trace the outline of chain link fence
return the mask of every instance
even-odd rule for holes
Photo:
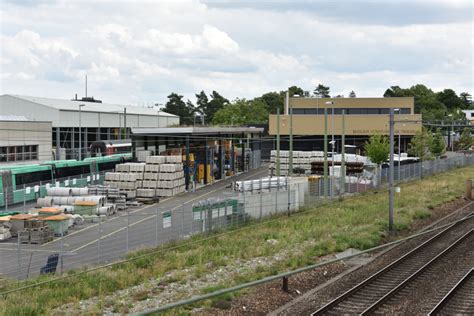
[[[339,196],[361,193],[374,188],[382,188],[387,186],[388,169],[382,168],[379,173],[353,175],[342,178],[330,177],[326,180],[321,177],[315,177],[309,181],[304,177],[288,178],[284,177],[264,178],[242,182],[224,182],[218,191],[211,186],[195,192],[163,200],[158,204],[131,207],[110,217],[100,216],[89,222],[60,233],[53,241],[40,245],[24,244],[20,237],[0,244],[0,275],[20,280],[31,278],[46,272],[61,274],[71,269],[85,269],[110,263],[127,257],[129,252],[158,246],[180,240],[192,238],[195,234],[209,234],[243,226],[250,222],[263,221],[274,216],[284,214],[289,216],[305,207],[311,207],[324,203],[329,203]],[[474,156],[459,156],[436,161],[428,161],[406,165],[395,166],[395,180],[400,182],[414,180],[460,167],[474,164]],[[76,178],[75,182],[69,178],[58,181],[60,186],[77,186],[100,183],[103,179],[103,172],[95,176]]]

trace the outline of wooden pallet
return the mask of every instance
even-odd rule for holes
[[[135,199],[142,203],[147,205],[157,203],[159,202],[159,197],[152,197],[154,198],[148,197],[149,198],[143,197],[139,197]]]

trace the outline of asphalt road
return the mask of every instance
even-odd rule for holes
[[[41,245],[18,244],[14,241],[0,243],[0,276],[23,279],[38,275],[41,267],[45,265],[48,255],[55,253],[63,253],[63,262],[58,267],[58,272],[87,265],[103,264],[125,257],[128,251],[161,244],[189,235],[200,232],[202,223],[193,220],[192,209],[193,203],[210,198],[222,198],[232,196],[232,192],[229,187],[232,182],[244,179],[255,179],[268,175],[268,167],[264,166],[258,169],[229,178],[191,192],[163,200],[156,204],[146,205],[136,208],[129,208],[129,212],[120,212],[118,216],[112,217],[101,223],[86,224],[69,232],[69,235],[62,238],[56,238],[51,242]],[[171,212],[171,227],[167,227],[167,220],[162,218],[165,212]]]

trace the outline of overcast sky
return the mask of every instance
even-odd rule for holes
[[[334,1],[168,1],[105,1],[1,0],[0,94],[18,94],[47,97],[71,98],[76,94],[84,96],[84,75],[88,75],[88,94],[107,102],[144,105],[165,103],[168,93],[176,92],[195,102],[194,94],[204,89],[207,93],[215,90],[231,100],[237,97],[252,98],[266,92],[283,90],[294,84],[311,91],[319,82],[330,86],[332,95],[347,94],[353,89],[359,97],[379,97],[391,85],[406,87],[422,82],[435,90],[452,88],[459,92],[473,92],[473,6],[471,1]]]

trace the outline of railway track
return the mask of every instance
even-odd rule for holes
[[[474,268],[472,268],[446,295],[432,310],[428,315],[474,315]]]
[[[376,273],[311,314],[312,315],[371,314],[381,307],[386,301],[392,297],[441,258],[448,255],[453,250],[472,236],[474,224],[474,213],[471,213],[462,220],[444,229],[420,245]]]

